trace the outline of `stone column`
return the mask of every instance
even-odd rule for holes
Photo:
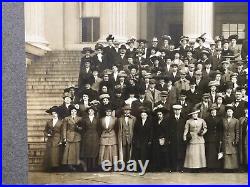
[[[100,42],[105,42],[106,38],[109,34],[113,34],[117,40],[121,41],[122,42],[126,42],[128,38],[127,34],[128,30],[127,25],[127,18],[128,6],[127,8],[128,3],[126,2],[109,2],[107,3],[101,3],[100,20]]]
[[[37,44],[43,46],[43,45],[47,47],[48,43],[45,38],[45,34],[44,11],[44,3],[40,2],[26,2],[25,5],[25,42],[27,42],[33,44]]]
[[[183,24],[183,35],[188,36],[189,36],[191,40],[194,40],[202,34],[207,33],[204,37],[206,38],[207,42],[211,41],[213,37],[213,3],[211,2],[184,2]]]

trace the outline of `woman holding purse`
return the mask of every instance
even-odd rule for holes
[[[189,132],[191,136],[191,139],[187,144],[185,159],[184,164],[184,168],[188,168],[193,170],[194,171],[199,171],[199,169],[204,168],[206,167],[205,146],[205,141],[203,137],[203,136],[207,131],[207,127],[206,123],[203,119],[199,118],[198,117],[198,113],[201,111],[195,108],[194,108],[191,113],[188,114],[192,116],[190,119],[186,121],[184,133],[183,138],[184,141],[187,141],[187,136]]]

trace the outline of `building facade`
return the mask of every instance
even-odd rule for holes
[[[103,42],[108,34],[113,34],[119,41],[125,41],[130,37],[141,38],[151,40],[153,36],[159,37],[165,34],[172,36],[174,41],[177,41],[181,35],[186,35],[193,39],[206,32],[207,41],[211,41],[216,35],[222,35],[226,38],[232,34],[239,34],[239,43],[248,36],[248,8],[247,3],[224,3],[202,2],[166,3],[113,2],[104,3],[92,2],[84,2],[86,3],[74,2],[63,3],[57,2],[47,2],[43,3],[27,2],[25,5],[25,31],[26,51],[28,55],[43,56],[47,51],[54,50],[81,50],[83,46],[91,46],[98,41]]]

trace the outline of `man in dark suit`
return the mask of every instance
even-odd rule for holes
[[[171,80],[173,84],[180,79],[180,76],[178,70],[178,64],[174,63],[172,65],[171,63],[172,71],[169,75],[169,77]]]
[[[114,63],[115,59],[116,58],[114,58],[116,50],[115,49],[113,45],[114,37],[113,35],[109,35],[106,39],[107,43],[108,41],[108,46],[104,48],[104,53],[106,56],[107,63],[107,67],[105,67],[110,69],[115,62]]]
[[[170,159],[171,169],[172,171],[176,171],[183,172],[183,170],[185,155],[186,148],[185,144],[183,140],[184,129],[185,125],[185,119],[182,117],[181,112],[182,106],[180,105],[173,105],[173,112],[170,116],[168,120],[168,124],[170,125],[170,150]]]
[[[119,68],[124,68],[122,67],[128,63],[127,60],[126,53],[127,49],[125,45],[121,45],[119,50],[119,54],[120,55],[116,56],[115,63],[118,67]]]
[[[151,102],[146,100],[145,97],[145,90],[140,90],[139,92],[139,96],[138,100],[133,101],[131,105],[132,110],[131,114],[137,117],[139,117],[140,108],[142,107],[146,108],[149,112],[152,111],[152,104]]]
[[[188,71],[186,75],[186,79],[190,81],[191,81],[192,78],[193,80],[195,73],[195,64],[191,63],[189,63],[188,66]]]
[[[78,85],[80,92],[83,88],[84,90],[84,86],[86,83],[87,82],[91,81],[89,80],[93,81],[93,77],[92,70],[90,65],[90,61],[86,61],[83,68],[80,71],[78,81]]]
[[[159,50],[158,43],[158,39],[155,37],[153,37],[152,42],[152,46],[147,49],[146,55],[146,59],[150,59],[149,58],[151,54],[151,50],[154,49],[155,49],[157,53]]]
[[[199,70],[198,69],[195,73],[195,80],[196,86],[196,90],[201,93],[201,94],[205,92],[207,87],[208,81],[203,79],[202,78],[202,72]]]
[[[234,110],[234,114],[233,114],[236,119],[239,119],[244,116],[245,113],[244,112],[245,107],[247,106],[247,102],[243,100],[242,99],[242,94],[240,89],[237,89],[235,95],[235,101],[233,102]]]
[[[186,93],[187,99],[187,101],[193,106],[201,101],[201,93],[196,90],[196,84],[195,80],[191,80],[190,83],[190,91],[189,89]]]
[[[187,96],[185,95],[187,95],[187,91],[183,90],[182,89],[179,95],[178,101],[176,103],[177,105],[181,105],[182,107],[182,111],[181,111],[183,118],[187,120],[188,119],[188,115],[190,112],[192,107],[190,103],[186,100]]]

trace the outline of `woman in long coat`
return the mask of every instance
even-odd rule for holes
[[[218,109],[216,104],[213,104],[210,108],[210,115],[209,117],[205,119],[207,126],[207,132],[204,137],[205,139],[205,150],[206,154],[207,168],[212,170],[215,171],[222,168],[222,163],[221,158],[219,161],[218,158],[218,154],[221,150],[222,138],[222,122],[221,118],[217,116],[217,111]]]
[[[99,125],[100,125],[99,119],[95,116],[96,108],[93,106],[92,106],[87,109],[88,116],[83,119],[82,124],[82,139],[81,148],[80,157],[87,165],[87,170],[90,171],[97,169],[98,154],[99,152],[100,129]]]
[[[206,123],[203,119],[199,118],[198,119],[198,114],[200,111],[196,109],[193,109],[191,113],[188,115],[193,115],[190,119],[186,121],[185,127],[183,140],[188,142],[187,135],[189,132],[191,136],[191,139],[187,144],[185,159],[184,164],[184,168],[197,169],[206,167],[205,146],[205,141],[203,137],[203,136],[207,131],[207,127]]]
[[[81,136],[81,132],[80,134],[81,128],[82,118],[78,116],[77,115],[78,110],[73,104],[70,108],[71,115],[63,120],[63,141],[65,145],[65,147],[63,155],[62,164],[68,166],[68,169],[75,171],[77,166],[80,164],[80,148]]]
[[[246,105],[245,112],[245,116],[240,118],[239,120],[240,124],[240,143],[239,147],[240,157],[240,162],[242,169],[247,170],[248,162],[248,109]]]
[[[48,113],[52,115],[52,119],[51,119],[48,121],[47,121],[44,132],[45,137],[47,137],[46,148],[45,161],[45,165],[46,169],[53,171],[53,170],[56,171],[59,167],[61,163],[62,148],[61,137],[61,132],[62,122],[59,118],[60,111],[59,107],[55,106],[53,106],[53,107],[46,111]]]
[[[234,109],[232,105],[226,105],[226,116],[223,120],[223,144],[224,164],[224,169],[228,169],[232,170],[234,169],[238,169],[239,165],[238,160],[238,152],[239,134],[239,120],[233,117],[233,115]]]
[[[110,116],[112,115],[112,109],[108,106],[106,106],[105,110],[104,108],[105,113],[106,113],[104,117],[100,119],[100,126],[101,130],[100,143],[99,157],[98,164],[101,165],[104,160],[109,160],[113,165],[114,160],[117,159],[118,161],[118,145],[117,134],[118,128],[117,123],[117,119],[118,118]]]
[[[153,170],[156,171],[169,171],[170,169],[170,162],[169,164],[170,157],[169,153],[170,145],[170,130],[169,126],[165,117],[166,110],[167,109],[163,107],[161,108],[157,108],[154,112],[156,113],[157,117],[157,118],[153,124],[153,141],[152,145],[153,159]]]
[[[140,160],[143,162],[141,163],[145,163],[146,160],[149,160],[151,155],[150,156],[152,146],[153,132],[152,121],[149,116],[149,110],[144,107],[143,106],[140,110],[140,118],[137,118],[136,122],[135,122],[133,139],[133,143],[132,158],[137,161]]]

